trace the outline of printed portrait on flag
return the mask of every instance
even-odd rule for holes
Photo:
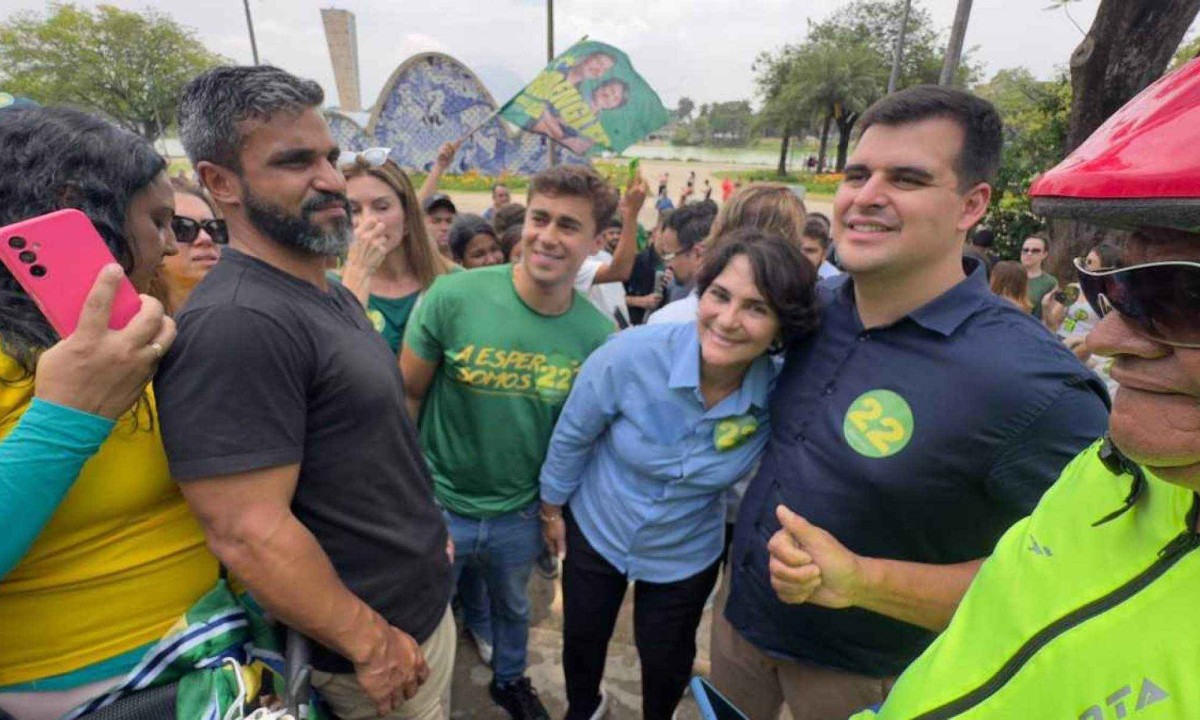
[[[585,40],[573,46],[557,58],[501,110],[500,117],[526,130],[547,136],[578,154],[595,154],[603,150],[620,151],[666,123],[669,116],[655,92],[634,70],[627,56],[619,50],[603,43]]]

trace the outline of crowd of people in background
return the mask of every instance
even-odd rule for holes
[[[186,86],[178,125],[195,177],[173,180],[152,145],[106,121],[66,108],[0,109],[0,226],[66,207],[84,211],[118,261],[97,279],[75,333],[59,338],[9,270],[0,268],[0,643],[0,717],[35,720],[75,716],[147,686],[130,681],[214,587],[313,641],[311,685],[338,718],[448,718],[459,622],[491,669],[490,698],[515,720],[550,717],[528,673],[532,573],[562,579],[563,668],[568,720],[603,718],[610,704],[603,677],[609,640],[630,586],[645,718],[672,719],[692,673],[702,613],[713,602],[711,683],[750,718],[834,719],[874,707],[886,717],[915,717],[922,688],[948,686],[937,658],[951,664],[994,628],[956,610],[982,567],[1007,530],[1035,511],[1062,471],[1080,473],[1109,427],[1110,400],[1122,376],[1146,387],[1148,377],[1112,369],[1114,356],[1154,361],[1197,342],[1177,322],[1148,322],[1170,300],[1135,294],[1134,280],[1104,281],[1122,265],[1122,249],[1101,241],[1078,262],[1078,277],[1056,278],[1044,269],[1053,241],[1041,234],[1023,240],[1019,262],[998,259],[991,230],[974,229],[988,209],[1001,149],[1001,120],[991,104],[960,90],[924,86],[888,95],[864,113],[830,217],[809,211],[789,186],[722,180],[719,198],[691,172],[676,202],[664,172],[653,198],[640,174],[617,187],[587,166],[550,167],[532,177],[522,202],[500,183],[482,215],[462,213],[438,184],[459,148],[444,144],[420,189],[384,148],[347,152],[329,134],[319,85],[269,66],[213,68]],[[1108,443],[1099,452],[1106,469],[1139,477],[1123,506],[1134,509],[1142,487],[1184,508],[1184,498]],[[123,277],[142,294],[142,309],[125,328],[109,328],[107,311]],[[1192,253],[1196,236],[1171,230],[1162,241]],[[1043,535],[1013,546],[1049,558]],[[1136,461],[1154,464],[1158,454],[1126,439]],[[650,229],[638,223],[648,198],[658,214]],[[1174,458],[1194,456],[1194,440],[1168,449]],[[1116,310],[1100,317],[1099,282]],[[1065,662],[1085,663],[1086,649],[1074,649]],[[934,640],[948,627],[957,644]],[[1114,424],[1118,444],[1133,431]]]

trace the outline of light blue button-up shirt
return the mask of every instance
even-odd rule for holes
[[[707,410],[700,389],[700,350],[695,322],[637,327],[615,335],[584,362],[556,426],[540,476],[542,500],[555,505],[568,504],[585,537],[602,556],[632,580],[670,582],[696,575],[721,556],[725,518],[724,491],[752,468],[764,448],[769,434],[767,403],[776,368],[766,355],[754,360],[738,390]]]

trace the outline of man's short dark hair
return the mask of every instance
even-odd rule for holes
[[[995,239],[995,235],[993,231],[986,227],[977,227],[972,232],[970,236],[970,243],[975,246],[984,249],[989,249],[993,246]]]
[[[806,222],[802,233],[803,237],[807,237],[816,240],[819,244],[822,250],[827,250],[830,244],[831,240],[824,224],[820,219],[809,217]]]
[[[220,66],[201,74],[190,81],[184,89],[179,111],[180,138],[193,167],[202,160],[240,172],[240,156],[246,121],[268,121],[281,112],[297,114],[320,105],[324,100],[323,90],[316,82],[297,77],[278,68],[263,66]]]
[[[964,190],[982,182],[993,183],[999,165],[1002,145],[1002,120],[992,103],[962,90],[932,85],[922,85],[897,92],[882,98],[867,109],[860,120],[860,136],[873,125],[897,126],[931,119],[944,118],[955,122],[963,130],[963,142],[955,167],[960,189]]]
[[[536,195],[579,197],[591,200],[594,226],[597,232],[615,211],[618,203],[618,192],[594,170],[589,167],[574,165],[560,165],[542,171],[533,176],[530,182],[528,196],[530,203]]]
[[[665,227],[674,231],[678,240],[681,252],[689,251],[698,244],[702,243],[708,236],[716,214],[711,208],[702,203],[685,206],[674,211],[668,219]]]
[[[519,203],[508,203],[495,210],[492,217],[492,224],[498,235],[502,235],[509,227],[523,225],[525,220],[526,210],[525,206]]]
[[[494,196],[497,190],[502,187],[508,189],[506,183],[496,183],[492,185],[491,190],[492,195]]]
[[[656,228],[661,231],[667,227],[670,221],[670,217],[674,214],[675,210],[673,209],[666,210],[663,210],[659,212],[656,224]]]

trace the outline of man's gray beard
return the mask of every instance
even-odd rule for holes
[[[304,250],[313,254],[331,257],[339,257],[345,255],[353,238],[352,224],[349,218],[340,218],[333,223],[332,227],[323,231],[314,223],[309,223],[317,229],[317,234],[302,234],[292,239],[294,247]]]
[[[255,194],[247,187],[244,200],[249,221],[259,231],[276,242],[316,255],[331,257],[344,255],[354,236],[347,206],[345,217],[335,220],[328,229],[324,229],[309,219],[310,209],[303,207],[299,216],[290,215],[286,211]],[[326,197],[312,199],[327,202],[336,198]],[[320,204],[309,201],[305,205]]]

